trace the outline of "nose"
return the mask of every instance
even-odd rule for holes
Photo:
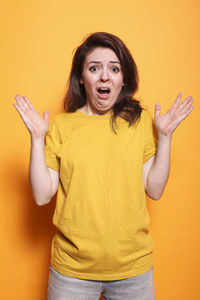
[[[101,72],[100,80],[104,82],[105,82],[109,80],[109,76],[108,71],[106,68],[103,68]]]

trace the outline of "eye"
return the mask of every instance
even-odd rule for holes
[[[121,70],[119,68],[115,66],[116,67],[112,67],[112,71],[116,73],[117,73]]]
[[[98,70],[98,66],[92,66],[88,69],[92,72],[94,72]]]

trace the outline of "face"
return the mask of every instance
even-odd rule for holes
[[[123,83],[123,76],[120,62],[114,51],[108,48],[98,47],[86,56],[83,68],[82,77],[80,83],[83,84],[86,92],[87,101],[85,107],[88,112],[92,114],[106,114],[110,113],[124,84]]]

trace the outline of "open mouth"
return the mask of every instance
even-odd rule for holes
[[[100,94],[109,94],[110,93],[110,89],[108,88],[101,88],[97,89],[97,92]]]

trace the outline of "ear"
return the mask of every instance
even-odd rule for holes
[[[123,87],[126,85],[123,83],[122,86]]]
[[[83,82],[81,78],[80,80],[80,84],[83,84]]]

